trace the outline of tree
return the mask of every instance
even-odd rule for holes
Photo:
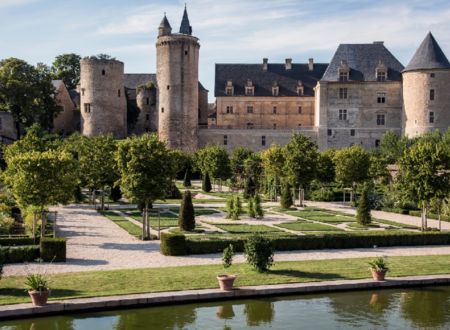
[[[287,183],[286,183],[282,185],[281,205],[281,207],[284,209],[288,209],[292,206],[293,202],[291,188],[289,184]]]
[[[362,189],[361,194],[358,201],[356,219],[358,223],[365,226],[371,223],[371,217],[369,195],[368,186],[369,185],[365,184]]]
[[[3,175],[4,182],[11,190],[18,203],[23,209],[32,206],[38,209],[41,215],[45,208],[51,205],[55,205],[61,203],[65,204],[72,199],[74,190],[76,186],[76,163],[70,154],[64,151],[49,150],[44,152],[32,151],[14,155],[6,158],[7,168]],[[45,221],[44,218],[40,221]]]
[[[391,131],[387,131],[383,136],[381,140],[379,149],[381,156],[383,156],[388,164],[394,164],[402,155],[404,151],[409,143],[407,138],[399,138],[397,134]]]
[[[180,208],[179,217],[179,228],[185,231],[193,231],[195,228],[195,216],[194,207],[192,201],[191,193],[188,189],[184,193],[182,201]]]
[[[275,201],[277,199],[278,191],[278,187],[281,179],[285,174],[283,171],[285,160],[283,153],[283,149],[279,145],[273,144],[267,149],[261,152],[261,159],[263,171],[266,181],[266,188],[269,193]]]
[[[227,152],[224,148],[219,146],[213,145],[198,150],[194,155],[194,160],[196,164],[197,168],[199,168],[204,177],[207,172],[212,178],[216,179],[225,180],[229,178],[231,174],[230,171],[230,163],[229,158]]]
[[[150,238],[150,229],[148,221],[148,206],[154,202],[157,198],[163,198],[171,183],[173,167],[170,163],[172,159],[164,143],[159,141],[156,135],[145,135],[131,137],[119,142],[115,157],[120,177],[118,181],[124,195],[132,200],[136,202],[141,202],[144,204],[143,221],[143,238]]]
[[[256,192],[259,191],[260,183],[263,170],[262,169],[262,162],[261,158],[259,154],[250,154],[244,162],[244,172],[245,186],[245,190],[244,194],[246,194],[249,196],[255,196]]]
[[[315,178],[316,174],[318,154],[317,145],[308,138],[300,134],[294,134],[288,144],[283,147],[283,153],[285,161],[283,169],[286,174],[287,179],[293,184],[295,188],[302,187],[304,188],[309,186],[310,182]]]
[[[206,172],[203,177],[202,184],[202,190],[205,192],[210,192],[212,188],[211,183],[208,172]]]
[[[320,153],[319,153],[317,161],[317,167],[316,176],[318,181],[322,183],[330,183],[334,182],[335,178],[335,165],[333,161],[334,156],[336,151],[335,149],[329,149]]]
[[[183,186],[186,187],[190,187],[192,186],[191,179],[192,174],[191,173],[191,168],[189,165],[186,169],[183,182]]]
[[[119,178],[116,167],[117,166],[115,156],[117,148],[116,142],[111,135],[104,135],[88,138],[83,138],[77,142],[79,148],[78,151],[78,159],[80,167],[80,175],[82,178],[83,185],[93,191],[98,190],[102,190],[101,201],[101,209],[104,210],[104,194],[107,187],[113,188],[114,184]],[[92,196],[92,202],[95,203],[95,196],[93,192]]]
[[[333,159],[335,164],[336,176],[336,180],[345,186],[352,186],[354,191],[356,184],[369,180],[370,157],[369,153],[360,146],[355,144],[354,146],[337,150]]]
[[[448,195],[450,191],[450,155],[447,147],[443,141],[436,143],[430,140],[421,138],[409,148],[399,160],[399,169],[398,182],[401,190],[408,198],[417,200],[422,210],[422,230],[427,230],[427,212],[433,199]]]
[[[39,123],[43,128],[48,129],[52,127],[53,118],[63,109],[56,104],[54,96],[56,92],[51,82],[51,78],[47,70],[44,66],[40,65],[36,68],[22,60],[15,58],[11,58],[0,61],[0,111],[5,111],[10,112],[15,122],[16,128],[17,140],[21,135],[21,127],[27,128],[32,126],[35,123]]]
[[[53,79],[62,80],[66,86],[70,90],[75,89],[80,79],[80,64],[81,56],[77,54],[71,53],[58,55],[52,64],[51,70],[51,74]]]
[[[245,177],[245,169],[244,164],[245,160],[249,158],[250,156],[254,154],[252,150],[244,147],[238,147],[233,150],[230,159],[230,165],[232,176],[232,182],[239,188],[241,188]]]

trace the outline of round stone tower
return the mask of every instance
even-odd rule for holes
[[[149,87],[143,86],[137,90],[136,96],[136,100],[137,106],[140,112],[136,127],[136,133],[141,134],[145,132],[157,132],[158,128],[158,113],[156,109],[157,99],[156,87],[154,86]]]
[[[116,138],[124,138],[127,134],[127,109],[125,92],[124,87],[124,64],[116,60],[111,60],[99,59],[95,57],[90,57],[80,60],[80,101],[81,123],[81,131],[84,136],[94,136],[104,134],[112,134]]]
[[[409,137],[415,137],[434,130],[438,129],[443,132],[447,130],[450,125],[450,63],[436,41],[431,33],[429,33],[417,50],[412,59],[403,72],[403,99],[404,109],[402,123],[403,134]]]
[[[156,45],[157,53],[157,83],[159,91],[159,102],[158,111],[159,123],[158,131],[160,140],[165,141],[169,148],[178,149],[189,152],[196,151],[198,143],[198,81],[199,43],[198,39],[192,35],[192,31],[185,8],[179,33],[172,33],[170,25],[165,15],[159,27],[159,34]]]

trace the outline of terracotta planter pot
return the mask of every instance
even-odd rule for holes
[[[43,306],[47,304],[47,301],[50,294],[50,290],[40,291],[30,290],[28,292],[32,300],[32,304],[35,306]]]
[[[236,278],[236,275],[219,275],[217,277],[219,284],[221,290],[232,290],[233,288],[233,284]]]
[[[388,270],[377,270],[371,269],[372,276],[375,281],[384,281],[385,279],[385,275],[387,271]]]

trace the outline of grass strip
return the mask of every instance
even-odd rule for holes
[[[235,224],[214,224],[214,226],[215,226],[226,231],[230,233],[234,233],[238,234],[245,233],[253,233],[260,232],[258,233],[275,232],[280,232],[281,230],[268,226],[264,225],[257,225]]]
[[[133,223],[129,221],[125,218],[112,211],[99,211],[101,214],[107,218],[112,221],[120,227],[125,230],[131,235],[135,236],[139,236],[142,234],[142,230],[140,227]]]
[[[190,266],[104,271],[57,274],[48,276],[52,293],[50,300],[89,297],[93,297],[154,292],[173,291],[195,289],[218,288],[216,275],[224,272],[222,265],[205,265],[203,266]],[[373,258],[357,258],[353,259],[343,259],[285,262],[276,262],[271,270],[267,273],[258,273],[254,271],[246,264],[235,264],[226,272],[237,274],[236,286],[280,284],[281,283],[313,282],[333,280],[370,278],[367,262]],[[450,254],[439,256],[413,256],[391,257],[387,258],[389,269],[388,276],[394,277],[403,276],[441,274],[450,274]],[[6,277],[1,280],[0,299],[0,305],[29,302],[30,299],[24,289],[25,276]]]
[[[278,227],[284,228],[296,231],[343,231],[342,229],[335,227],[322,224],[308,222],[302,221],[295,221],[297,222],[284,223],[276,225]]]

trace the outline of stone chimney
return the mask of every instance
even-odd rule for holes
[[[308,65],[309,71],[313,71],[314,69],[314,60],[313,58],[309,58],[309,62]]]
[[[263,71],[267,71],[268,69],[268,58],[263,58],[263,66],[262,64]]]
[[[290,58],[286,58],[285,61],[285,69],[287,70],[291,70],[292,68],[292,59]]]

